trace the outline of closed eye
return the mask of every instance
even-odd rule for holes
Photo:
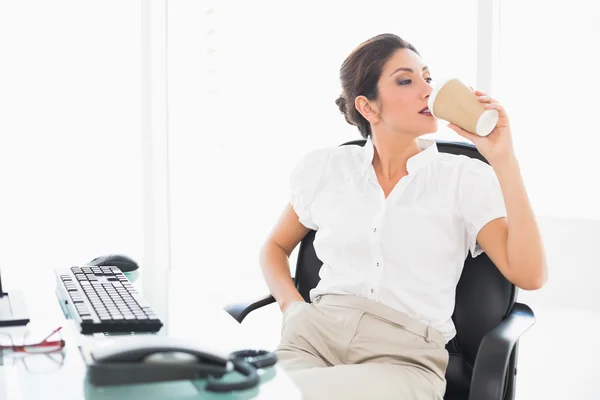
[[[410,79],[406,80],[402,80],[397,82],[398,85],[408,85],[412,83],[412,80],[408,80]],[[431,83],[433,80],[433,78],[429,77],[424,80],[428,83]]]

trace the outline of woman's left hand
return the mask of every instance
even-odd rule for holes
[[[506,112],[503,106],[494,99],[479,90],[474,91],[478,97],[479,101],[485,105],[486,110],[494,109],[498,111],[499,117],[497,125],[489,135],[484,137],[469,132],[453,124],[447,126],[463,137],[472,141],[479,151],[488,161],[492,165],[507,158],[514,156],[514,150],[509,120]]]

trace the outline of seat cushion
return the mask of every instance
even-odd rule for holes
[[[468,398],[473,369],[462,355],[454,353],[450,353],[449,362],[446,374],[447,385],[446,390],[445,400],[464,399]]]

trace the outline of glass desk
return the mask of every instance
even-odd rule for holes
[[[66,345],[62,352],[49,354],[22,355],[7,353],[0,355],[0,399],[15,400],[41,399],[46,398],[101,400],[112,399],[281,399],[301,399],[300,392],[278,365],[261,371],[261,384],[256,388],[239,392],[221,394],[204,392],[205,380],[97,387],[89,382],[86,375],[86,366],[81,352],[97,341],[106,339],[105,334],[79,335],[72,320],[65,317],[53,290],[26,289],[22,290],[32,322],[24,327],[1,327],[0,332],[9,334],[17,341],[26,333],[48,334],[57,327],[63,326],[62,335]],[[248,335],[244,335],[241,326],[222,309],[208,307],[204,309],[194,309],[195,318],[186,321],[174,320],[169,329],[169,336],[194,341],[199,344],[205,343],[226,353],[243,348],[253,348]],[[229,380],[236,380],[239,376],[225,376]]]

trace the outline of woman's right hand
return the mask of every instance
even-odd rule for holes
[[[305,302],[303,298],[298,293],[298,297],[293,297],[288,300],[284,301],[280,304],[280,309],[282,313],[285,313],[288,308],[289,307],[293,304],[297,302]]]

